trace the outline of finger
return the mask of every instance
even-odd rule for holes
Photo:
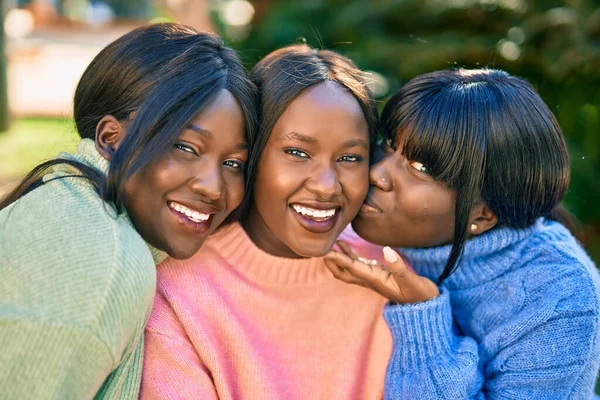
[[[408,279],[419,276],[411,271],[403,260],[397,252],[390,247],[388,246],[383,248],[383,253],[384,259],[386,263],[386,267],[396,280]]]
[[[359,280],[362,281],[366,284],[374,283],[381,279],[379,275],[381,269],[383,268],[366,264],[358,260],[354,260],[345,254],[332,250],[325,257],[326,263],[331,262],[341,269],[346,271]]]
[[[390,271],[383,266],[366,264],[358,260],[353,260],[346,255],[335,251],[331,251],[325,256],[326,262],[333,262],[337,267],[346,273],[336,272],[340,280],[350,283],[354,283],[364,287],[368,287],[391,299],[395,299],[398,285],[394,280],[390,280]]]
[[[393,280],[397,285],[401,300],[411,302],[415,302],[426,301],[439,295],[439,288],[430,280],[419,275],[411,269],[408,266],[399,255],[398,253],[389,247],[384,247],[383,252],[387,267],[394,279]]]
[[[358,257],[354,252],[352,248],[344,241],[340,240],[336,242],[344,254],[345,254],[354,260],[354,259],[358,259]]]
[[[403,291],[392,277],[391,273],[384,266],[378,265],[368,265],[358,261],[354,261],[351,267],[347,269],[348,273],[350,274],[360,281],[362,286],[370,288],[392,301],[398,302],[402,302],[405,297]]]
[[[325,265],[331,272],[335,278],[342,281],[347,283],[352,284],[362,285],[362,282],[356,278],[346,269],[339,267],[336,263],[329,260],[325,259]]]
[[[354,260],[349,256],[343,253],[339,252],[335,250],[331,250],[325,255],[324,260],[334,263],[339,267],[343,269],[347,269],[352,267],[352,263]]]
[[[375,265],[371,265],[370,263],[366,263],[358,259],[357,259],[346,265],[345,267],[347,271],[355,277],[371,285],[382,282],[385,275],[389,274],[383,266]]]

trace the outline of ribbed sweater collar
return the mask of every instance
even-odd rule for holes
[[[515,250],[525,244],[530,236],[543,228],[545,223],[544,219],[540,219],[530,227],[522,229],[516,229],[505,227],[499,227],[485,233],[467,241],[465,245],[463,255],[454,272],[444,283],[450,289],[460,289],[474,287],[498,277],[512,267],[521,253]],[[436,281],[443,271],[452,246],[448,245],[438,247],[419,249],[400,249],[403,255],[409,262],[416,272],[431,279]]]
[[[77,151],[75,154],[65,153],[64,152],[59,154],[58,158],[71,160],[80,162],[96,169],[106,176],[108,174],[109,166],[109,162],[97,151],[94,140],[88,139],[82,139],[78,145]],[[160,263],[166,259],[167,255],[165,252],[158,249],[146,242],[149,249],[156,264]],[[54,167],[54,171],[58,172],[62,171],[75,172],[68,166],[58,165]],[[128,215],[125,212],[121,217],[125,218],[133,228],[133,224]]]
[[[326,267],[322,258],[284,258],[269,254],[256,246],[239,223],[235,222],[218,230],[209,240],[210,245],[214,247],[221,257],[247,278],[255,282],[271,286],[308,286],[318,284],[335,279]]]

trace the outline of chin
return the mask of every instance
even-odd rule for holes
[[[324,257],[331,249],[335,241],[332,239],[331,243],[327,243],[311,244],[299,245],[297,250],[293,248],[290,249],[295,253],[302,257],[309,258]]]
[[[164,251],[171,257],[171,258],[179,260],[186,260],[194,256],[198,251],[201,247],[201,245],[190,248],[169,248]]]

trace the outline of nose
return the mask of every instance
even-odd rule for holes
[[[195,193],[199,194],[208,200],[215,201],[222,197],[224,190],[224,183],[221,174],[220,165],[214,165],[206,165],[200,172],[199,170],[189,184],[190,189]]]
[[[392,190],[393,186],[393,181],[387,167],[387,162],[389,162],[389,157],[382,159],[371,167],[369,176],[371,185],[376,187],[384,191],[388,191]]]
[[[308,190],[316,194],[319,198],[319,200],[330,200],[335,196],[341,194],[342,190],[342,187],[335,170],[329,165],[323,166],[313,173],[311,177],[307,181],[306,186]]]

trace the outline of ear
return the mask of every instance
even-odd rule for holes
[[[471,212],[469,220],[468,229],[468,233],[472,235],[478,235],[486,232],[496,226],[498,222],[498,219],[495,213],[482,201],[482,202],[476,205]]]
[[[95,141],[96,148],[105,159],[109,161],[121,142],[125,135],[126,128],[124,124],[111,115],[105,115],[98,123],[96,128]]]

